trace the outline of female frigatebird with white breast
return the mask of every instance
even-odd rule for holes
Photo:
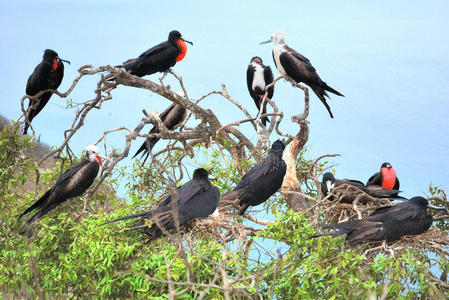
[[[335,237],[346,234],[346,239],[349,243],[354,244],[375,241],[383,241],[390,242],[398,240],[405,235],[416,235],[421,234],[429,229],[433,221],[433,216],[427,213],[427,209],[445,210],[447,214],[447,209],[443,207],[437,207],[430,205],[425,198],[418,196],[392,206],[387,206],[378,208],[370,215],[364,219],[344,222],[332,225],[325,225],[322,229],[336,229],[336,231],[312,236],[315,237],[330,235],[331,237]]]
[[[41,63],[37,65],[33,72],[28,79],[26,89],[26,94],[30,96],[34,96],[38,93],[45,90],[52,89],[56,90],[61,84],[64,74],[64,67],[63,62],[70,64],[68,60],[61,59],[55,51],[47,48],[44,52],[43,59]],[[24,134],[27,134],[28,127],[33,119],[43,108],[48,102],[53,93],[47,92],[35,99],[30,99],[27,112],[25,116],[25,121]]]
[[[187,51],[187,47],[186,43],[193,45],[193,43],[184,39],[178,30],[174,30],[169,33],[168,40],[157,45],[144,52],[136,59],[130,59],[124,62],[123,65],[119,66],[124,68],[132,74],[141,77],[158,72],[166,72],[178,62],[182,60],[185,56]]]
[[[35,209],[40,209],[37,213],[26,222],[30,224],[56,207],[70,198],[82,195],[92,184],[99,173],[102,163],[102,158],[110,159],[99,154],[99,148],[93,144],[86,147],[86,158],[63,173],[58,179],[54,186],[50,189],[38,200],[21,214],[19,218]]]
[[[273,82],[273,74],[271,69],[269,66],[265,66],[261,58],[256,56],[252,58],[249,65],[247,71],[247,84],[249,92],[255,103],[259,111],[265,94],[265,87]],[[269,88],[267,97],[271,100],[273,96],[274,90],[274,86]],[[268,117],[263,117],[261,121],[265,127],[268,120]],[[262,114],[266,114],[266,101],[262,110]]]
[[[283,31],[279,30],[278,32],[274,33],[268,41],[262,42],[258,45],[271,42],[275,43],[272,52],[274,61],[277,68],[282,75],[287,77],[298,83],[302,82],[310,87],[325,106],[332,118],[334,117],[325,98],[330,96],[325,92],[328,91],[339,96],[345,96],[325,83],[327,82],[322,81],[315,69],[307,58],[285,44],[285,36]]]
[[[205,218],[215,214],[220,195],[220,190],[209,182],[207,169],[199,168],[194,171],[192,179],[177,189],[175,195],[169,193],[162,202],[162,203],[152,210],[124,217],[107,222],[103,225],[119,221],[141,217],[140,221],[131,228],[133,229],[144,228],[152,239],[160,237],[164,232],[176,228],[175,218],[177,217],[179,226],[181,226],[196,218]],[[148,221],[152,221],[150,227],[148,227]],[[172,210],[175,206],[176,211]]]
[[[285,146],[282,141],[278,140],[272,144],[270,152],[266,157],[255,165],[245,174],[237,185],[233,190],[228,192],[222,197],[222,201],[230,201],[238,199],[240,207],[239,214],[243,215],[249,206],[255,206],[264,202],[275,193],[278,191],[282,184],[286,171],[286,164],[282,157]]]
[[[166,127],[167,129],[172,130],[176,127],[180,125],[185,120],[187,113],[186,109],[181,105],[173,103],[163,112],[159,116],[162,122]],[[157,137],[148,137],[141,146],[133,157],[134,158],[143,151],[142,157],[145,156],[142,164],[144,164],[152,150],[153,146],[161,139]],[[149,134],[158,133],[160,132],[158,127],[154,126],[149,132]]]
[[[386,189],[391,189],[398,190],[400,186],[399,180],[396,176],[396,172],[394,168],[392,167],[390,163],[386,162],[384,162],[381,166],[380,172],[378,172],[372,175],[368,180],[366,184],[366,186],[371,186],[371,185],[384,187],[382,188]]]

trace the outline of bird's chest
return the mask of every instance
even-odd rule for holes
[[[282,52],[280,48],[276,46],[273,49],[273,58],[276,66],[279,71],[282,75],[287,76],[287,74],[280,61],[280,56]]]
[[[265,88],[265,82],[264,77],[263,68],[258,65],[256,67],[255,65],[255,70],[252,85],[252,90],[256,90],[258,88],[263,91]]]
[[[48,84],[49,88],[53,89],[57,89],[59,87],[58,80],[58,73],[59,73],[57,69],[55,70],[51,70],[49,74],[48,80]]]

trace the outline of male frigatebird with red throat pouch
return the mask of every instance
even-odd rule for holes
[[[319,77],[315,69],[307,58],[285,44],[285,36],[283,31],[280,30],[271,36],[270,40],[259,43],[263,44],[271,42],[275,43],[272,52],[274,61],[277,68],[282,75],[287,77],[298,83],[302,82],[310,87],[325,106],[332,119],[333,115],[329,106],[326,101],[325,97],[329,97],[326,91],[330,92],[339,96],[345,96],[331,87]]]
[[[70,198],[82,195],[93,183],[99,172],[102,165],[102,158],[110,159],[99,154],[99,148],[93,144],[86,147],[86,158],[63,173],[58,179],[54,186],[50,189],[38,200],[21,214],[19,218],[35,209],[40,209],[37,213],[26,222],[30,224],[47,213],[63,202]]]
[[[47,48],[44,52],[43,59],[41,63],[37,65],[35,69],[28,79],[26,89],[26,94],[30,96],[34,96],[40,92],[45,90],[52,89],[56,90],[61,84],[64,74],[64,67],[63,62],[70,64],[69,61],[59,58],[58,54],[53,50]],[[39,113],[48,102],[53,93],[50,92],[46,92],[36,99],[30,99],[28,109],[25,115],[25,121],[24,134],[26,134],[29,126],[34,117]]]
[[[137,58],[128,60],[123,63],[123,65],[119,66],[124,68],[132,74],[141,77],[158,72],[166,72],[178,62],[182,60],[185,56],[187,51],[187,47],[186,43],[193,45],[193,43],[184,39],[178,30],[174,30],[169,33],[168,40],[157,45],[144,52]]]
[[[394,189],[386,189],[380,186],[374,185],[365,186],[361,181],[348,179],[336,179],[331,172],[326,172],[323,176],[321,184],[321,189],[323,197],[327,197],[330,201],[334,201],[335,199],[334,195],[327,196],[331,193],[334,193],[334,189],[340,186],[345,184],[353,186],[364,192],[369,195],[375,198],[405,199],[398,195],[401,191]],[[348,196],[343,194],[340,198],[340,202],[345,203],[352,203],[356,198],[352,195]],[[360,201],[362,204],[366,204],[366,200],[362,197]]]
[[[366,186],[375,185],[383,187],[385,189],[393,189],[398,190],[400,186],[400,184],[398,178],[396,177],[396,173],[394,168],[392,167],[390,163],[386,162],[384,162],[381,166],[380,172],[378,172],[372,175],[368,180],[366,184]]]
[[[259,111],[262,104],[265,93],[265,87],[273,82],[273,74],[271,69],[269,66],[265,66],[261,58],[256,56],[252,58],[248,66],[247,71],[247,84],[249,92],[255,103]],[[273,96],[274,92],[274,87],[270,87],[268,91],[267,97],[271,100]],[[266,126],[266,122],[269,120],[266,116],[261,119],[263,125]],[[266,114],[266,101],[262,110],[262,114]]]

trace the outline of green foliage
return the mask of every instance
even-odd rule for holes
[[[113,187],[103,184],[91,199],[87,194],[64,203],[33,225],[25,227],[24,220],[17,221],[17,216],[46,190],[68,166],[57,163],[50,169],[40,169],[40,183],[37,188],[33,185],[25,187],[27,181],[34,177],[36,164],[22,155],[31,144],[30,139],[21,137],[17,130],[17,124],[0,131],[0,206],[0,294],[13,293],[16,297],[44,295],[48,298],[58,297],[83,298],[139,298],[168,299],[170,290],[181,294],[178,299],[198,298],[203,291],[209,299],[225,299],[225,282],[232,283],[228,289],[231,299],[243,298],[312,299],[363,298],[381,296],[385,287],[390,298],[407,298],[448,297],[448,292],[437,288],[428,278],[430,263],[448,271],[449,264],[446,256],[434,252],[431,261],[427,250],[406,247],[394,257],[386,254],[365,255],[366,246],[350,247],[342,237],[334,239],[327,237],[312,239],[308,238],[316,233],[309,216],[287,210],[281,199],[267,204],[267,210],[273,212],[274,221],[248,239],[240,236],[243,232],[240,216],[232,219],[235,224],[214,225],[201,229],[192,228],[182,235],[175,234],[147,243],[146,236],[140,231],[127,230],[132,221],[99,226],[109,220],[134,213],[158,202],[170,186],[181,177],[179,158],[182,153],[171,153],[158,159],[162,169],[178,170],[168,174],[136,163],[131,169],[123,169],[115,174],[114,185],[126,176],[129,182],[126,188],[129,202],[125,202],[116,196]],[[205,151],[210,160],[203,167],[213,170],[211,176],[217,179],[213,182],[225,193],[236,184],[243,173],[256,162],[253,158],[237,166],[224,160],[217,149],[198,148],[194,151]],[[298,176],[303,184],[307,181],[306,172],[313,162],[302,152],[298,161]],[[272,253],[281,244],[284,252],[278,258],[263,254],[258,257],[255,253],[265,253],[261,246],[265,241],[275,242],[274,249],[267,249]],[[237,238],[227,244],[225,238],[230,231]],[[80,215],[85,200],[88,205],[87,213]],[[181,183],[189,179],[184,171]],[[431,188],[429,192],[440,193],[437,189]],[[313,196],[313,188],[308,191]]]

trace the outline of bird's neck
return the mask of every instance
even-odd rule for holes
[[[180,39],[179,38],[176,42],[176,44],[179,50],[179,53],[176,59],[177,62],[182,60],[185,56],[187,51],[187,46],[184,40]]]
[[[58,60],[55,58],[53,58],[52,70],[55,71],[58,67]]]

